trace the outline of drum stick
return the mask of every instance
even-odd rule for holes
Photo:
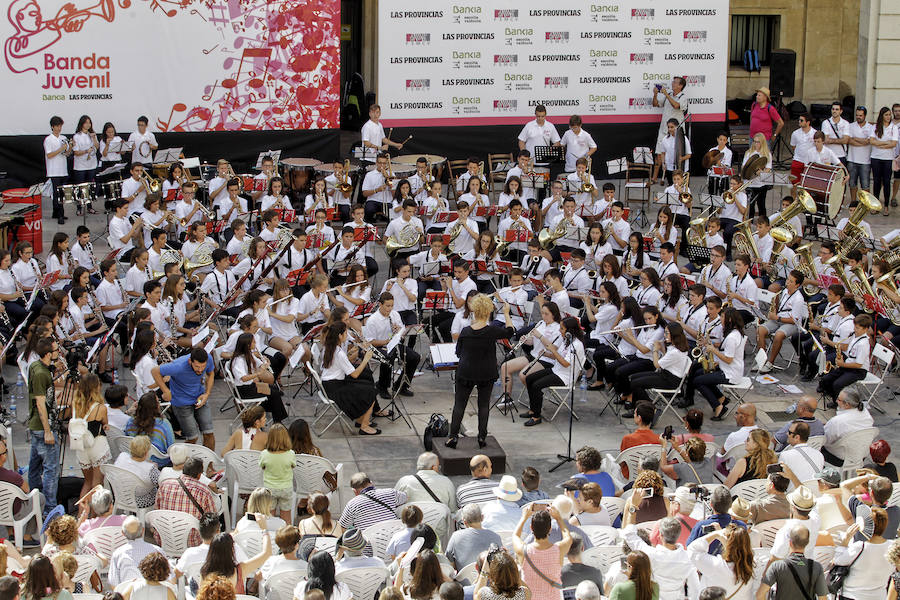
[[[409,141],[409,140],[413,138],[413,135],[409,135],[402,143],[401,141],[401,145],[405,145],[405,143]]]

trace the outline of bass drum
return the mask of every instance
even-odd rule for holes
[[[836,166],[817,163],[810,163],[805,166],[799,178],[798,187],[807,191],[815,199],[818,213],[827,213],[830,219],[836,218],[840,211],[842,205],[844,193],[844,170],[840,165]]]

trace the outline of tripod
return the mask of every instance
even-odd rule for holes
[[[772,144],[773,167],[782,169],[789,168],[793,157],[793,152],[780,132],[775,137]],[[783,93],[779,92],[775,106],[780,115],[784,109],[783,100]]]
[[[68,420],[66,416],[67,411],[73,407],[75,389],[80,380],[80,375],[76,369],[67,369],[65,376],[64,384],[56,408],[57,416],[55,420],[57,425],[57,429],[56,433],[60,447],[59,473],[63,472],[68,433],[67,426]]]
[[[572,453],[572,436],[574,417],[574,404],[575,366],[573,361],[570,370],[569,393],[569,417],[568,430],[567,451],[565,455],[557,454],[560,461],[548,471],[553,472],[567,463],[576,460]]]

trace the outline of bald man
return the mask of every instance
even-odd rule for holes
[[[492,490],[500,483],[491,479],[492,467],[490,459],[484,455],[475,455],[470,461],[471,480],[459,486],[456,491],[457,505],[464,506],[469,503],[492,502],[496,497]]]
[[[816,418],[815,414],[818,404],[817,399],[811,396],[803,396],[797,404],[795,420],[803,421],[809,425],[809,437],[824,435],[824,424]],[[790,444],[788,440],[788,431],[791,425],[790,420],[773,435],[777,442],[777,450],[780,451]]]
[[[758,427],[756,423],[756,408],[754,404],[744,403],[739,406],[735,411],[734,415],[736,424],[739,429],[729,434],[726,439],[721,450],[722,455],[726,453],[736,446],[745,443],[749,436],[750,432]]]
[[[144,540],[144,527],[140,520],[133,516],[128,516],[122,524],[122,532],[127,542],[123,545],[118,547],[112,554],[109,564],[108,582],[113,586],[123,582],[140,577],[139,564],[146,556],[153,552],[158,552],[165,555],[164,551],[159,547]]]

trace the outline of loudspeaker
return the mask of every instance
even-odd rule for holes
[[[770,77],[769,86],[773,99],[781,95],[785,97],[793,97],[795,94],[794,85],[795,87],[796,52],[788,49],[773,49],[770,54]]]

